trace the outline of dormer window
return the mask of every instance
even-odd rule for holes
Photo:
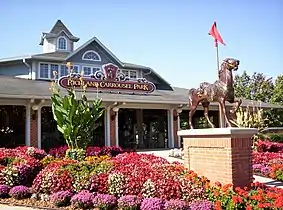
[[[98,53],[92,50],[88,50],[90,51],[87,51],[83,54],[82,59],[82,60],[93,61],[101,61],[101,58]]]
[[[57,45],[58,50],[67,50],[67,39],[64,37],[62,36],[58,38]]]

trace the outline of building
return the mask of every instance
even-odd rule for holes
[[[0,130],[1,146],[29,145],[45,149],[60,145],[64,142],[56,127],[51,111],[50,90],[50,81],[53,75],[52,71],[57,71],[60,77],[68,75],[67,63],[71,61],[73,70],[76,74],[84,70],[84,75],[95,77],[98,85],[89,88],[88,96],[90,100],[98,96],[103,99],[104,115],[100,120],[100,127],[94,132],[92,144],[100,146],[105,145],[112,145],[125,147],[145,149],[154,148],[167,148],[180,147],[181,141],[177,136],[177,130],[180,129],[181,123],[186,121],[189,109],[188,102],[187,89],[173,87],[160,75],[149,67],[122,62],[95,37],[94,37],[78,48],[74,50],[74,43],[79,41],[59,19],[50,31],[42,34],[40,44],[43,50],[41,54],[0,59]],[[210,114],[215,124],[218,124],[218,104],[212,104]],[[203,114],[201,106],[194,117],[196,125]],[[99,80],[101,72],[106,79],[104,82]],[[68,81],[63,79],[61,85],[68,85]],[[262,104],[263,107],[270,107],[270,104]],[[249,102],[245,101],[244,106]]]

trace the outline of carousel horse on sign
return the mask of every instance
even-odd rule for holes
[[[227,116],[225,104],[226,100],[227,102],[235,104],[234,109],[230,110],[230,114],[235,114],[239,108],[242,102],[242,99],[235,99],[234,89],[233,84],[233,71],[237,71],[240,63],[240,61],[232,58],[226,58],[221,64],[221,66],[218,72],[218,80],[213,83],[204,82],[200,84],[200,88],[193,88],[189,90],[189,102],[190,106],[189,119],[189,125],[191,129],[193,129],[192,120],[193,115],[201,102],[204,109],[204,115],[208,122],[211,128],[215,128],[214,124],[210,120],[208,114],[210,102],[217,102],[220,104],[221,110],[218,110],[222,112],[228,127],[232,127],[231,123],[237,126],[239,126]]]

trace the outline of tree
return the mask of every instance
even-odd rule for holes
[[[269,102],[272,96],[273,91],[274,89],[274,85],[271,77],[267,77],[261,73],[256,73],[256,72],[251,76],[248,75],[246,71],[241,75],[236,75],[234,84],[235,92],[236,97],[240,97],[246,99],[254,100],[256,101]]]
[[[246,71],[241,75],[236,75],[234,84],[235,92],[235,96],[240,98],[247,99],[264,102],[278,104],[283,104],[283,75],[278,76],[274,84],[271,77],[267,77],[261,73],[254,72],[252,76],[248,75]],[[283,110],[277,109],[270,109],[268,110],[263,110],[263,118],[269,120],[265,120],[265,126],[270,127],[278,127],[283,126]]]
[[[98,127],[97,121],[103,113],[103,109],[101,109],[102,100],[98,98],[93,101],[94,102],[89,102],[86,96],[86,86],[82,86],[81,97],[78,97],[74,87],[67,88],[67,94],[61,94],[57,83],[53,80],[51,89],[52,93],[51,99],[52,103],[52,110],[54,118],[57,124],[58,131],[62,133],[67,144],[69,148],[66,153],[66,156],[71,159],[84,159],[85,155],[85,150],[88,143],[91,137],[92,131]],[[75,79],[70,75],[69,80]]]
[[[279,75],[276,79],[275,81],[275,85],[272,96],[270,100],[270,102],[276,104],[283,105],[283,75]],[[283,125],[283,109],[273,109],[266,111],[266,115],[268,115],[271,120],[270,121],[270,125],[272,125],[274,127],[282,127]]]
[[[283,105],[283,75],[279,75],[276,79],[275,81],[275,85],[272,96],[270,102],[277,104],[279,104]]]
[[[236,75],[234,80],[235,96],[238,97],[244,98],[246,99],[250,99],[251,97],[251,89],[250,84],[251,79],[249,75],[248,75],[246,71],[244,71],[242,75]]]

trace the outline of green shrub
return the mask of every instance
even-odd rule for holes
[[[272,133],[274,134],[269,134],[268,136],[270,140],[270,141],[274,142],[283,143],[283,134]]]

